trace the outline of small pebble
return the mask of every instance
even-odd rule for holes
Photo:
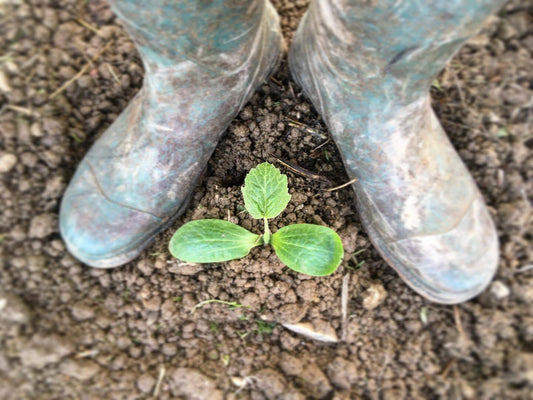
[[[510,290],[505,284],[500,281],[496,280],[490,285],[490,292],[496,299],[500,300],[505,298],[509,296],[510,294]]]
[[[0,153],[0,173],[5,173],[10,171],[17,163],[17,157],[14,155],[10,153]]]
[[[62,363],[61,368],[62,373],[72,378],[82,381],[86,381],[90,380],[93,376],[97,374],[100,369],[99,365],[92,361],[88,360],[77,360],[67,359]]]
[[[82,321],[90,319],[94,317],[94,310],[90,307],[86,305],[80,304],[75,304],[71,309],[72,314],[74,319],[77,321]]]
[[[383,286],[377,283],[370,285],[370,286],[363,294],[363,307],[367,310],[372,310],[376,308],[385,300],[387,296],[387,292]]]
[[[10,92],[12,89],[10,85],[6,75],[5,74],[1,69],[0,71],[0,92]]]
[[[147,374],[142,374],[137,381],[137,386],[140,391],[144,393],[150,393],[152,390],[155,384],[155,380],[151,375]]]
[[[144,304],[145,308],[149,311],[159,311],[161,304],[161,298],[157,296],[155,296],[150,299],[144,302]]]
[[[57,219],[55,215],[50,213],[45,213],[33,217],[30,223],[29,236],[32,238],[38,238],[42,239],[57,231]]]

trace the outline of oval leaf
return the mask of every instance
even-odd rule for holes
[[[206,219],[188,222],[178,229],[170,240],[169,247],[170,253],[176,258],[186,262],[199,263],[219,262],[231,260],[243,257],[247,255],[251,248],[261,244],[260,236],[252,233],[245,229],[232,223],[222,220]]]
[[[331,229],[323,226],[307,224],[298,224],[287,226],[282,228],[272,235],[271,239],[271,243],[277,255],[284,264],[295,271],[314,276],[324,276],[333,273],[340,264],[344,252],[341,240],[337,233]]]
[[[280,173],[279,169],[270,164],[265,162],[250,170],[245,179],[245,185],[242,189],[246,210],[250,213],[252,217],[257,219],[266,218],[273,218],[279,215],[286,207],[291,197],[288,192],[287,180],[287,176]]]

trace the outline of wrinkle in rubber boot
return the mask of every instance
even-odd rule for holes
[[[70,252],[80,260],[94,267],[108,268],[123,264],[134,258],[153,240],[154,236],[174,221],[185,209],[189,199],[220,137],[234,117],[261,83],[265,80],[280,60],[282,41],[277,14],[268,1],[222,0],[202,2],[188,0],[168,1],[113,0],[112,5],[137,45],[146,71],[142,89],[108,129],[95,143],[80,164],[63,198],[60,213],[60,230]]]
[[[342,155],[348,174],[358,180],[353,186],[357,196],[357,207],[363,223],[373,243],[385,259],[415,291],[433,301],[450,304],[465,301],[477,295],[488,285],[496,270],[499,256],[497,234],[481,195],[472,178],[443,131],[430,106],[429,88],[435,77],[465,41],[477,31],[484,19],[501,5],[501,0],[426,2],[386,0],[380,2],[315,0],[298,27],[289,56],[290,71],[323,117]]]

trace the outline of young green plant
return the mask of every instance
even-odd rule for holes
[[[294,271],[314,276],[322,276],[332,274],[339,265],[343,256],[343,249],[340,237],[331,228],[309,224],[298,224],[286,226],[271,234],[268,220],[277,217],[286,207],[291,197],[288,192],[287,177],[271,164],[262,163],[248,173],[242,191],[246,210],[254,219],[263,219],[264,231],[262,235],[255,234],[235,224],[222,220],[207,219],[188,222],[178,229],[171,239],[169,249],[173,256],[183,261],[195,263],[208,263],[228,261],[246,256],[253,247],[263,244],[270,244],[281,261]]]

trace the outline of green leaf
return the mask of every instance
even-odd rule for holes
[[[223,220],[206,219],[188,222],[178,229],[170,240],[169,249],[171,254],[175,257],[183,261],[197,263],[221,262],[236,259],[246,256],[253,247],[261,244],[261,237],[237,225]]]
[[[323,226],[307,224],[298,224],[287,226],[282,228],[272,235],[271,240],[271,244],[280,260],[290,268],[295,271],[314,276],[324,276],[333,273],[340,264],[344,252],[341,240],[337,233],[331,229]]]
[[[253,218],[259,219],[264,218],[273,218],[279,215],[286,207],[291,197],[288,192],[287,180],[287,176],[283,174],[275,167],[268,163],[262,163],[255,168],[251,169],[245,179],[245,186],[242,187],[242,191],[246,208]]]

